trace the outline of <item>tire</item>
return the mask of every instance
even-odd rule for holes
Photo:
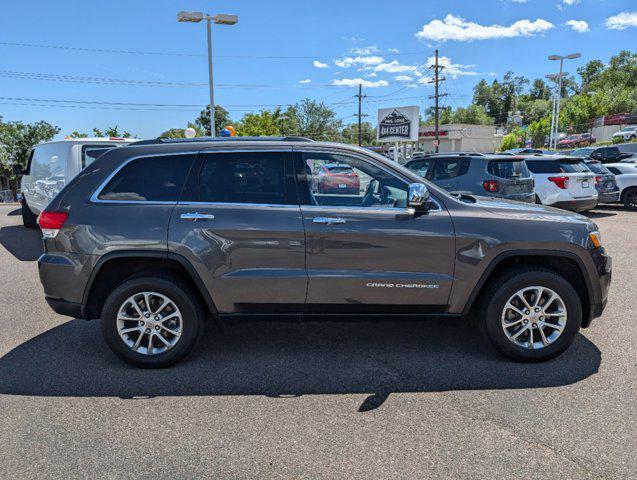
[[[542,362],[553,358],[564,352],[572,343],[581,326],[582,316],[581,300],[572,285],[562,277],[554,272],[546,269],[529,267],[516,269],[505,274],[490,285],[483,295],[484,299],[479,306],[479,321],[485,334],[497,351],[506,357],[519,362]],[[542,313],[537,313],[534,319],[523,323],[514,316],[510,323],[521,322],[516,326],[510,327],[508,335],[514,335],[524,328],[527,332],[523,332],[516,342],[527,343],[524,347],[509,338],[502,323],[505,311],[512,313],[510,309],[505,310],[505,305],[521,290],[533,291],[536,286],[551,290],[559,296],[552,302],[547,301],[551,293],[545,290],[544,296],[540,296],[548,310],[555,308],[559,311],[565,308],[566,314],[561,332],[546,326],[548,323],[541,322],[534,326],[534,323]],[[548,344],[542,345],[539,328],[547,341],[554,337]],[[551,323],[555,322],[557,327],[560,320],[549,312]],[[534,349],[529,348],[529,337],[534,340]]]
[[[37,216],[31,211],[26,202],[22,197],[21,204],[21,211],[23,224],[25,228],[31,229],[35,229],[38,227],[37,222]]]
[[[624,207],[629,210],[633,211],[637,210],[637,187],[632,187],[627,189],[622,193],[621,197],[621,201]]]
[[[204,311],[197,297],[187,286],[168,278],[154,276],[133,278],[122,282],[108,297],[102,310],[101,325],[102,333],[109,347],[123,361],[140,368],[162,368],[175,364],[187,356],[193,349],[203,330]],[[174,304],[165,306],[155,312],[167,319],[170,314],[178,313],[171,323],[157,322],[165,327],[150,324],[159,317],[153,315],[144,319],[133,312],[134,320],[125,320],[123,325],[118,325],[118,314],[125,303],[132,297],[139,293],[138,306],[142,313],[148,313],[143,305],[141,292],[152,292],[149,303],[156,306],[163,299],[159,296],[164,296]],[[137,327],[139,329],[151,326],[142,333],[134,332],[127,336],[130,343],[143,336],[137,350],[127,344],[119,333],[119,328],[131,329]],[[158,338],[158,331],[170,342],[177,339],[170,348]],[[155,337],[151,342],[151,355],[143,351],[149,349],[143,345],[148,343],[148,337]],[[180,336],[172,335],[167,327],[174,329]],[[181,324],[177,325],[177,318],[181,318]],[[132,304],[128,303],[132,312]],[[138,326],[141,322],[146,326]]]

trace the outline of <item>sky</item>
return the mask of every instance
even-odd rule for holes
[[[510,70],[534,80],[560,68],[546,56],[581,52],[582,58],[565,62],[565,70],[571,73],[591,59],[607,60],[622,49],[637,49],[637,0],[475,0],[471,1],[303,0],[244,0],[229,2],[194,0],[111,0],[107,2],[27,0],[20,2],[3,1],[0,7],[0,114],[4,121],[46,121],[62,128],[58,139],[74,131],[84,132],[115,125],[142,138],[153,138],[169,128],[185,128],[208,102],[208,79],[205,23],[177,23],[178,10],[237,14],[240,20],[235,26],[213,25],[215,101],[226,108],[233,119],[240,119],[243,113],[293,104],[305,97],[326,102],[346,124],[355,122],[357,84],[363,83],[363,112],[375,124],[377,109],[417,104],[422,110],[432,105],[429,63],[437,47],[445,72],[441,91],[448,94],[441,105],[464,106],[471,102],[472,88],[482,77],[490,81]]]

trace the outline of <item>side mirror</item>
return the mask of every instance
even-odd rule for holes
[[[23,174],[23,169],[22,165],[18,163],[14,163],[13,165],[12,163],[12,171],[14,175],[19,176]]]
[[[429,198],[430,194],[425,184],[421,183],[413,183],[409,185],[408,192],[408,200],[407,202],[408,206],[417,210],[426,210],[429,204]]]

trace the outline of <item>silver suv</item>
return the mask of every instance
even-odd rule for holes
[[[191,351],[208,317],[233,320],[240,316],[301,318],[316,315],[348,315],[366,320],[391,314],[448,317],[465,316],[475,310],[491,343],[503,354],[519,361],[540,361],[557,356],[571,344],[580,327],[587,327],[605,308],[612,263],[602,247],[596,225],[585,217],[539,206],[469,196],[455,197],[397,164],[367,150],[351,146],[314,142],[296,138],[155,140],[109,150],[66,185],[39,217],[46,251],[37,262],[47,302],[57,313],[88,319],[101,318],[102,333],[111,348],[121,359],[141,367],[163,367],[179,361]],[[313,188],[312,183],[326,165],[343,165],[343,171],[330,180],[329,188]]]
[[[531,203],[535,201],[534,182],[523,157],[507,155],[472,153],[445,153],[424,155],[411,160],[405,164],[407,168],[452,193],[466,193],[477,195],[503,198]]]

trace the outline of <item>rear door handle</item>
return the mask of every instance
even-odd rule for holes
[[[346,220],[342,218],[328,217],[314,217],[313,219],[313,223],[326,224],[342,224],[346,223]]]
[[[184,213],[179,216],[183,220],[193,221],[206,220],[212,220],[215,218],[214,215],[210,214],[206,214],[194,212],[192,213]]]

